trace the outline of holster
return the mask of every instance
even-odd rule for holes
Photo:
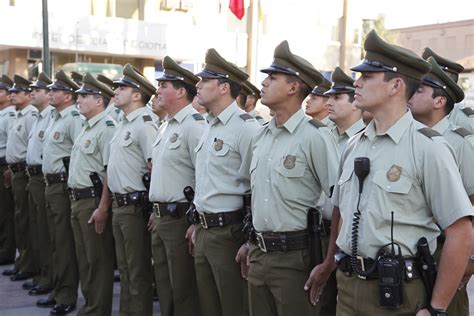
[[[311,267],[313,267],[323,262],[322,246],[321,237],[321,223],[322,215],[320,210],[316,208],[309,208],[307,215],[307,228],[309,240],[310,259],[310,263]]]

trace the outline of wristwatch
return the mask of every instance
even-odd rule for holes
[[[430,312],[431,316],[446,316],[448,315],[446,310],[440,309],[436,309],[431,306],[431,303],[428,307],[428,311]]]

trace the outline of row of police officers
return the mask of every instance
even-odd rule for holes
[[[64,315],[76,309],[78,284],[85,299],[79,315],[111,315],[115,260],[120,273],[120,315],[152,315],[154,282],[163,315],[469,315],[466,284],[470,276],[468,268],[472,268],[474,180],[471,161],[474,156],[473,110],[462,103],[465,94],[456,82],[463,67],[426,49],[422,58],[407,49],[385,42],[373,30],[365,40],[366,57],[351,70],[362,74],[355,80],[336,67],[329,82],[308,61],[292,53],[286,40],[275,48],[273,64],[261,71],[267,75],[260,90],[248,81],[248,75],[211,48],[207,52],[203,69],[196,75],[178,65],[171,57],[165,57],[157,89],[132,64],[125,65],[122,78],[114,82],[103,76],[56,73],[53,82],[43,72],[34,83],[16,74],[12,81],[4,74],[0,83],[0,166],[4,183],[0,187],[1,218],[0,263],[14,265],[2,273],[15,281],[33,278],[22,285],[30,295],[49,295],[37,301],[38,307],[51,307],[51,315]],[[274,118],[261,126],[263,119],[255,112],[256,99],[269,108]]]

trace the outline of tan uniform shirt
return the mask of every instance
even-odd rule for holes
[[[308,208],[316,206],[322,191],[329,195],[330,187],[334,185],[339,160],[337,147],[327,127],[316,127],[309,123],[310,119],[304,114],[303,110],[299,110],[281,127],[276,127],[274,118],[258,134],[254,140],[251,167],[252,206],[253,222],[256,231],[269,231],[278,232],[302,230],[307,228],[307,214]]]
[[[74,104],[59,112],[56,110],[53,111],[53,116],[45,134],[46,134],[43,145],[43,173],[48,174],[54,174],[66,171],[62,159],[65,157],[70,157],[73,144],[81,130],[83,121]]]
[[[7,144],[8,136],[11,131],[12,126],[16,117],[16,113],[15,106],[9,106],[0,111],[0,158],[5,157],[6,153],[6,148]]]
[[[28,137],[32,129],[33,125],[36,120],[38,116],[38,111],[33,105],[29,105],[20,111],[17,111],[17,116],[13,124],[12,129],[8,136],[6,151],[6,161],[9,163],[14,163],[24,161],[26,160],[26,156],[28,143]]]
[[[43,158],[43,142],[45,137],[45,133],[48,126],[51,120],[53,113],[54,107],[49,105],[39,113],[37,120],[35,122],[29,135],[29,138],[27,150],[26,161],[28,165],[41,165]]]
[[[329,119],[329,116],[327,116],[321,120],[322,123],[326,125],[329,129],[333,130],[336,126],[334,122],[333,121]]]
[[[98,173],[102,183],[106,174],[106,167],[109,159],[110,143],[115,131],[115,121],[108,115],[107,111],[104,111],[85,121],[84,125],[72,148],[69,173],[68,184],[69,188],[75,188],[80,189],[94,186],[90,179],[90,174],[94,172]]]
[[[254,118],[261,124],[259,125],[262,125],[266,123],[263,117],[259,115],[259,114],[255,109],[247,113],[249,114]]]
[[[194,202],[199,212],[214,213],[234,211],[243,208],[243,195],[250,193],[250,179],[249,170],[251,158],[251,140],[260,127],[259,123],[247,113],[240,109],[235,101],[216,117],[209,113],[207,118],[208,124],[205,128],[201,139],[196,149],[196,193]]]
[[[111,118],[116,122],[118,122],[120,121],[122,116],[123,116],[123,112],[113,104],[112,103],[107,106],[106,110],[105,110],[110,117]]]
[[[342,153],[345,148],[346,144],[350,138],[365,128],[365,125],[362,119],[360,119],[357,121],[347,129],[344,133],[341,134],[340,135],[336,126],[334,126],[333,131],[334,135],[336,136],[340,151]]]
[[[163,123],[159,130],[158,138],[153,145],[153,164],[149,197],[150,201],[166,203],[169,202],[187,202],[182,190],[187,186],[195,187],[195,154],[194,150],[199,142],[203,130],[206,123],[204,119],[191,105],[187,105],[174,116]]]
[[[148,172],[147,161],[152,158],[152,145],[156,139],[158,130],[156,125],[147,108],[142,107],[126,115],[118,125],[110,145],[110,156],[107,169],[108,184],[111,192],[122,194],[138,191],[145,191],[146,189],[142,180],[143,175]]]
[[[474,189],[474,135],[472,134],[464,136],[455,131],[460,127],[455,126],[449,122],[448,117],[445,117],[435,125],[433,129],[444,136],[447,141],[453,148],[455,152],[461,177],[465,188],[468,195],[474,195]]]
[[[418,129],[426,127],[413,119],[411,112],[407,112],[384,134],[376,135],[374,120],[369,124],[364,132],[351,139],[342,155],[340,176],[333,194],[333,203],[340,208],[342,224],[336,244],[346,253],[351,254],[352,215],[356,211],[359,194],[358,179],[354,172],[354,158],[367,156],[370,160],[370,172],[365,180],[359,208],[361,212],[358,239],[358,254],[364,257],[374,258],[379,248],[390,242],[391,214],[394,213],[394,241],[400,244],[403,256],[414,256],[417,250],[416,245],[420,237],[426,237],[432,252],[436,249],[436,238],[441,233],[435,222],[437,222],[443,230],[461,217],[474,215],[473,210],[463,186],[454,157],[454,153],[443,137],[435,136],[431,138],[421,133]]]
[[[462,103],[455,104],[455,105],[449,116],[449,120],[455,125],[461,127],[466,128],[469,132],[474,134],[474,109],[465,105],[463,101]]]

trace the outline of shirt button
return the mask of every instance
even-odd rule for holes
[[[271,162],[271,158],[268,158],[268,161]]]
[[[264,219],[265,222],[268,222],[268,219]]]
[[[268,179],[266,179],[267,184],[269,182],[271,181]]]
[[[387,185],[387,189],[391,189],[391,186],[389,185]]]
[[[268,199],[264,199],[265,202],[268,202]]]
[[[377,146],[372,146],[372,149],[375,149],[376,147]]]

